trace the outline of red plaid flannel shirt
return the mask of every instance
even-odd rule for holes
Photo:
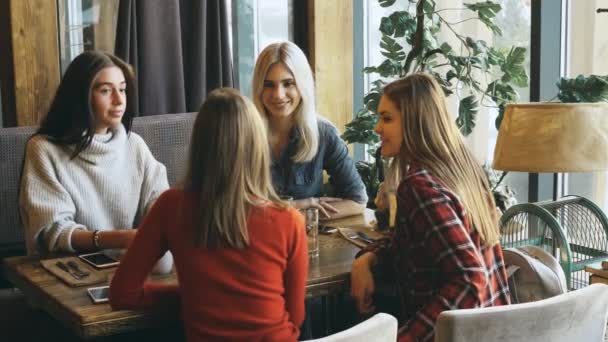
[[[397,198],[398,208],[396,230],[392,238],[384,240],[369,246],[361,252],[370,251],[378,255],[380,261],[393,264],[397,273],[405,308],[404,322],[400,328],[398,341],[433,341],[435,322],[442,311],[456,309],[485,307],[503,305],[510,303],[506,272],[500,243],[490,247],[482,245],[478,232],[471,230],[469,221],[465,214],[465,210],[457,196],[443,185],[424,168],[413,166],[399,185]]]

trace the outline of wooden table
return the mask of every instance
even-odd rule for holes
[[[47,312],[78,336],[85,339],[133,331],[175,322],[176,317],[168,317],[158,313],[121,310],[113,312],[109,304],[93,304],[87,294],[86,288],[102,284],[74,288],[68,286],[40,266],[40,258],[26,257],[12,257],[4,260],[7,278],[20,289],[31,304]],[[307,283],[307,297],[324,296],[348,290],[351,263],[359,249],[335,233],[331,235],[320,235],[320,252],[318,258],[311,259]],[[373,218],[373,212],[367,209],[364,214],[324,223],[336,226],[354,227],[368,225]],[[165,276],[155,276],[153,280],[161,282],[177,282],[174,274]],[[108,274],[114,273],[114,269],[102,270]]]
[[[598,283],[608,284],[608,270],[604,269],[603,268],[601,264],[603,263],[601,261],[585,266],[584,270],[589,273],[590,273],[589,280],[589,284]]]

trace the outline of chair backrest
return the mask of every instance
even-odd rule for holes
[[[346,330],[319,339],[309,340],[307,342],[394,342],[397,338],[398,323],[395,317],[389,314],[383,313],[378,313],[372,317]]]
[[[9,255],[25,254],[25,247],[23,231],[19,220],[18,199],[19,190],[20,186],[19,181],[25,153],[25,147],[28,140],[38,127],[30,126],[28,127],[0,128],[0,202],[2,207],[0,211],[0,256]]]
[[[562,268],[556,258],[541,248],[534,246],[521,246],[519,247],[509,248],[503,249],[504,260],[508,273],[514,268],[514,274],[509,276],[509,285],[511,297],[511,303],[522,303],[540,300],[562,294],[567,292],[568,286],[565,275]]]
[[[494,341],[508,341],[512,342],[535,341],[567,342],[574,341],[604,341],[604,337],[608,315],[608,285],[600,284],[593,284],[587,287],[540,301],[487,308],[452,310],[442,312],[438,318],[435,329],[435,342]]]
[[[0,257],[4,256],[25,254],[25,248],[23,230],[20,223],[18,207],[19,181],[25,153],[25,147],[28,140],[38,127],[34,126],[27,127],[0,128],[0,202],[3,206],[0,210]],[[185,113],[183,114],[170,114],[135,118],[133,124],[133,131],[142,136],[148,145],[154,157],[166,166],[170,186],[175,185],[184,173],[187,162],[192,129],[197,113]]]
[[[160,162],[166,166],[169,184],[174,187],[181,179],[184,175],[187,166],[189,149],[191,139],[192,131],[197,113],[185,113],[181,114],[171,114],[140,117],[134,119],[133,126],[133,131],[140,135],[146,142],[155,158]]]

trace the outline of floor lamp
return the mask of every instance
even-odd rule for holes
[[[586,283],[586,276],[582,270],[589,264],[608,258],[608,219],[603,211],[592,202],[582,197],[562,197],[559,181],[561,172],[594,172],[608,169],[608,103],[527,103],[507,105],[494,152],[493,168],[497,170],[527,172],[545,172],[554,173],[554,190],[552,202],[526,203],[511,207],[501,218],[501,231],[506,232],[501,238],[502,245],[511,247],[530,244],[540,246],[550,246],[554,256],[559,260],[567,275],[570,288],[577,288]],[[527,227],[527,229],[509,233],[513,227]],[[545,231],[550,226],[550,234]]]
[[[494,153],[493,168],[497,170],[508,171],[531,172],[535,173],[544,172],[554,173],[554,200],[562,196],[560,183],[561,177],[560,173],[569,172],[590,172],[608,170],[608,103],[524,103],[507,105],[500,128]]]

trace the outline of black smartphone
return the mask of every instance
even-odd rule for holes
[[[94,303],[104,303],[109,301],[109,286],[100,286],[102,287],[98,287],[88,288],[87,290],[88,294]]]
[[[91,253],[87,254],[79,255],[79,259],[80,258],[89,264],[97,268],[105,268],[115,266],[119,264],[119,261],[105,254],[100,252],[95,253]]]

